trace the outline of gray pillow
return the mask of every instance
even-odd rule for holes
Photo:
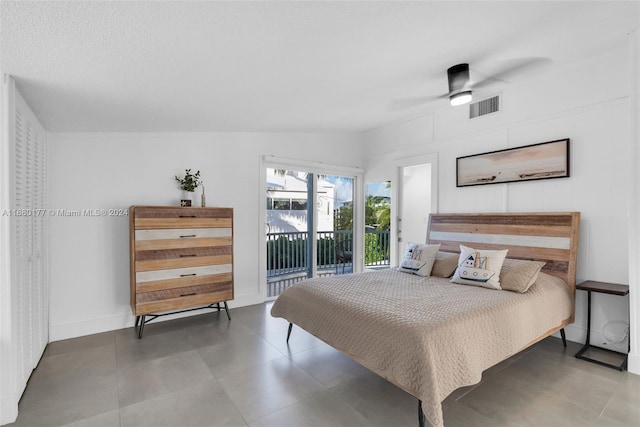
[[[546,262],[514,259],[507,258],[504,262],[500,274],[500,281],[502,289],[515,292],[524,293],[535,283],[542,268],[546,263]]]
[[[431,276],[437,277],[448,278],[452,276],[454,272],[457,267],[459,254],[439,251],[436,256],[436,258],[431,271]]]

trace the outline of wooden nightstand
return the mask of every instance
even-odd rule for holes
[[[576,289],[587,291],[588,297],[587,330],[586,344],[574,355],[577,358],[620,370],[626,369],[628,355],[626,354],[590,345],[591,309],[591,293],[594,292],[622,296],[629,294],[629,287],[625,285],[595,281],[586,281],[576,285]]]

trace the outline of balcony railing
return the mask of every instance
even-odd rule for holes
[[[267,250],[267,262],[268,296],[276,296],[287,287],[296,282],[305,278],[308,267],[306,246],[308,237],[306,232],[283,232],[279,233],[268,233],[266,238]],[[341,249],[349,253],[353,253],[353,240],[352,231],[321,231],[317,233],[317,268],[319,276],[345,273],[353,271],[353,262],[340,256]],[[383,267],[389,265],[389,231],[384,230],[380,231],[366,231],[365,236],[365,267]]]

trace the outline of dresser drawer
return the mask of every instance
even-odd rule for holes
[[[143,229],[135,230],[135,239],[138,243],[142,241],[157,240],[182,239],[205,238],[228,237],[232,237],[232,229],[229,227],[221,227],[219,228],[188,228],[166,229]]]
[[[136,283],[135,293],[147,292],[178,288],[183,288],[185,287],[227,282],[231,283],[233,280],[233,274],[230,272],[211,275],[192,276],[179,278],[151,281]]]
[[[187,228],[201,228],[224,227],[232,227],[232,218],[136,218],[135,221],[134,226],[136,230],[145,229],[164,229]]]
[[[233,299],[233,287],[232,282],[217,283],[148,292],[140,292],[136,294],[136,315],[142,315],[161,311],[181,309],[199,305],[204,305]]]
[[[206,247],[209,246],[228,246],[232,245],[232,229],[227,227],[214,229],[209,228],[180,230],[176,229],[158,230],[136,230],[135,237],[135,245],[136,251],[144,251],[170,249]]]
[[[163,218],[167,219],[192,218],[222,218],[231,219],[233,215],[233,208],[209,208],[187,207],[133,206],[134,214],[133,214],[136,219],[148,218],[153,219]]]
[[[133,218],[135,230],[154,229],[200,228],[211,228],[224,227],[231,228],[233,224],[233,210],[229,208],[208,209],[206,208],[185,208],[163,207],[134,207]]]
[[[229,245],[220,247],[189,248],[164,250],[144,251],[137,251],[136,256],[135,267],[138,272],[157,270],[170,269],[189,267],[197,267],[209,265],[232,264],[232,249]]]
[[[215,246],[228,246],[232,244],[232,237],[211,237],[209,238],[198,238],[170,239],[164,240],[164,239],[140,241],[136,242],[136,251],[142,251],[171,249],[192,248]]]
[[[155,281],[160,280],[179,279],[189,277],[195,277],[205,275],[212,275],[232,272],[232,264],[223,264],[221,265],[213,265],[197,267],[190,267],[149,271],[135,272],[135,279],[136,283]]]
[[[154,250],[142,250],[138,249],[135,254],[136,262],[163,260],[171,261],[177,259],[185,259],[218,256],[231,256],[233,251],[231,244],[221,246],[209,246],[201,247],[195,246],[183,248],[158,249]],[[161,267],[157,269],[163,269]]]

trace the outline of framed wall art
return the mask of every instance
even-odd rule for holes
[[[489,152],[456,158],[457,187],[547,179],[570,177],[569,149],[570,145],[570,138]]]

